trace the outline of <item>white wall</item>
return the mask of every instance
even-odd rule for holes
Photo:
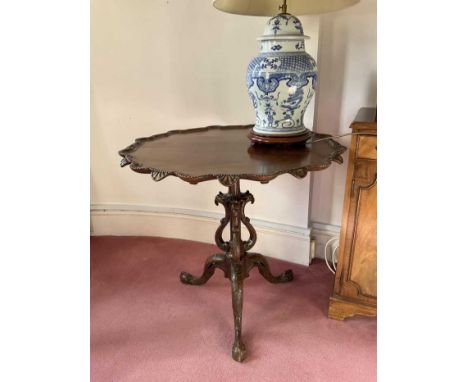
[[[322,15],[320,21],[319,56],[318,64],[319,68],[319,87],[316,108],[316,120],[315,131],[332,134],[343,134],[351,132],[349,127],[360,107],[376,105],[377,47],[376,14],[376,0],[362,0],[356,5],[338,12]],[[314,173],[312,181],[312,187],[310,209],[310,217],[312,222],[318,222],[336,226],[341,224],[342,208],[347,166],[347,153],[344,154],[345,162],[342,166],[333,166],[326,171]],[[349,146],[351,139],[347,137],[340,140],[342,144]]]
[[[131,233],[147,233],[148,218],[133,218],[142,210],[147,214],[162,216],[170,209],[176,217],[186,213],[196,218],[207,214],[220,214],[223,209],[214,205],[214,198],[217,192],[226,189],[214,180],[194,186],[171,177],[155,184],[150,177],[132,172],[129,168],[120,169],[117,151],[132,143],[136,137],[146,136],[172,129],[184,129],[214,124],[245,124],[254,122],[254,115],[245,85],[245,73],[248,62],[258,52],[256,37],[262,34],[267,18],[248,17],[225,14],[214,9],[210,1],[176,0],[92,0],[91,5],[92,40],[91,45],[92,102],[91,157],[91,176],[92,226],[95,234],[122,234],[122,227],[128,226]],[[289,258],[296,262],[307,263],[310,190],[310,177],[300,180],[285,174],[265,186],[255,182],[241,182],[241,188],[250,190],[256,198],[255,204],[247,207],[245,212],[265,226],[270,224],[279,236],[284,235],[284,244],[268,248],[260,239],[258,249],[267,251],[266,255]],[[306,33],[312,37],[307,43],[308,52],[316,57],[318,42],[318,17],[306,16],[301,18]],[[195,232],[191,233],[181,218],[172,225],[175,233],[180,232],[186,238],[207,240]],[[313,107],[306,115],[306,125],[312,128],[313,114]],[[288,240],[292,243],[296,253],[285,251]],[[157,235],[164,232],[155,228],[151,233]]]

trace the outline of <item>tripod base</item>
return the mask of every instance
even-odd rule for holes
[[[240,273],[243,279],[247,278],[251,269],[257,267],[261,275],[268,281],[275,284],[288,282],[293,280],[293,274],[292,270],[287,270],[276,276],[272,274],[266,258],[262,255],[257,253],[246,253],[246,256],[241,261],[241,266]],[[231,278],[231,268],[230,259],[227,254],[215,254],[206,260],[204,269],[202,275],[198,277],[186,272],[181,272],[180,279],[182,283],[190,285],[203,285],[212,277],[216,268],[223,270],[225,278]]]
[[[230,280],[231,285],[235,335],[232,351],[232,358],[236,361],[241,362],[246,358],[247,352],[241,337],[242,327],[243,280],[248,277],[250,272],[254,267],[258,268],[260,274],[270,283],[285,283],[293,280],[292,270],[288,270],[276,276],[272,274],[266,258],[258,253],[246,252],[253,247],[256,241],[256,233],[248,218],[243,214],[246,202],[254,202],[254,198],[248,191],[244,193],[240,192],[239,180],[230,187],[227,194],[218,193],[214,203],[224,205],[226,213],[215,235],[217,246],[225,252],[212,255],[206,260],[202,274],[198,277],[186,272],[181,272],[180,279],[182,283],[190,285],[204,285],[212,276],[217,268],[223,271],[225,277]],[[230,223],[231,241],[225,242],[222,238],[222,231]],[[246,241],[241,241],[241,224],[245,224],[251,237]]]

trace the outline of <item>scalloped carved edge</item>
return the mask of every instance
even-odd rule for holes
[[[243,128],[247,130],[255,126],[252,124],[248,125],[232,125],[224,126],[212,125],[199,128],[180,130],[173,130],[163,133],[141,138],[137,138],[134,143],[117,153],[122,157],[120,164],[121,168],[129,165],[132,170],[139,173],[144,173],[151,174],[153,180],[158,181],[165,179],[169,175],[175,176],[191,184],[196,184],[200,182],[217,179],[223,186],[229,187],[241,179],[257,181],[263,183],[267,183],[280,175],[288,173],[297,178],[304,178],[308,172],[322,170],[327,168],[334,162],[341,164],[343,163],[343,159],[341,155],[346,151],[346,147],[331,139],[326,141],[332,146],[333,151],[323,165],[315,165],[305,166],[287,171],[280,171],[267,175],[237,174],[210,174],[199,176],[194,176],[174,171],[169,171],[156,168],[144,167],[134,161],[131,153],[144,143],[150,141],[163,138],[177,134],[189,134],[195,132],[200,132],[212,129],[225,130],[229,130]],[[315,133],[308,142],[313,143],[314,137],[326,137],[332,135]]]
[[[300,168],[295,170],[289,171],[290,174],[297,178],[303,178],[307,175],[308,171],[304,168]]]
[[[124,167],[130,164],[131,163],[128,159],[127,161],[127,158],[123,157],[120,163],[120,166],[123,167]]]
[[[165,178],[170,175],[170,173],[165,171],[152,171],[151,174],[152,179],[155,181],[160,181],[164,179]]]

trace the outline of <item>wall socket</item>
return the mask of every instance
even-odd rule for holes
[[[312,261],[315,257],[316,251],[316,240],[315,238],[311,238],[310,242],[309,259],[309,265],[310,265]]]

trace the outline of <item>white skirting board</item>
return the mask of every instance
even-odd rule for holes
[[[340,226],[315,222],[314,222],[311,224],[311,228],[312,234],[311,232],[312,239],[316,239],[315,257],[317,258],[324,259],[324,252],[325,246],[328,240],[335,237],[339,238],[340,234]],[[330,260],[330,253],[331,249],[329,246],[329,258]]]
[[[121,204],[92,204],[91,209],[91,219],[92,235],[97,236],[107,235],[118,236],[156,236],[192,240],[214,244],[214,234],[223,215],[211,212],[187,209]],[[262,253],[263,255],[303,265],[309,265],[311,228],[282,224],[255,219],[250,219],[257,232],[257,242],[252,251]],[[320,240],[326,237],[323,231],[326,225],[320,225],[321,233],[317,238],[317,248],[324,247]],[[229,234],[229,228],[225,228],[224,237],[227,241]],[[246,229],[243,233],[243,237],[248,238],[248,233]],[[321,253],[317,252],[318,257],[323,257]]]

